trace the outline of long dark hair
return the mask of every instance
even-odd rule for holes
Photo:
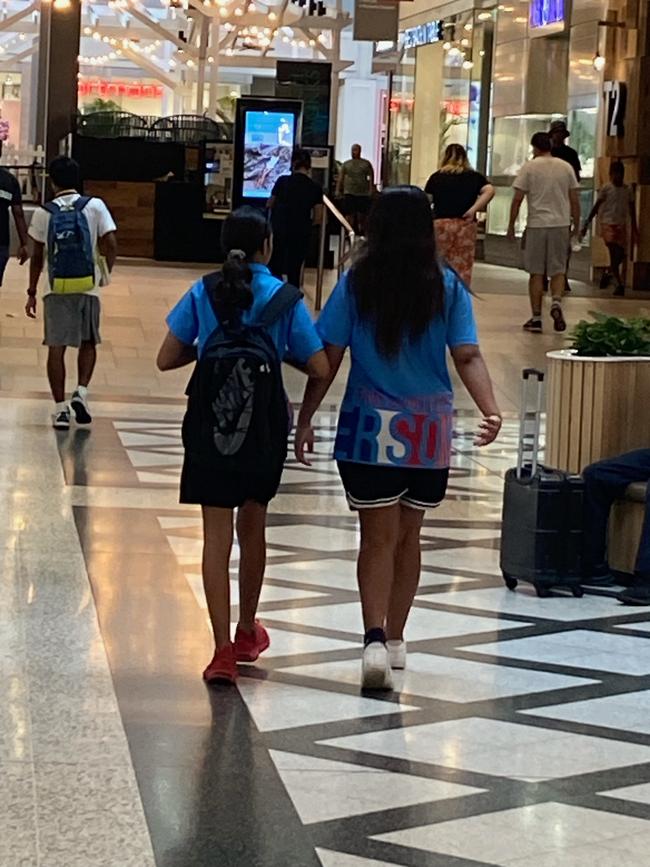
[[[215,292],[215,303],[220,321],[227,321],[240,316],[242,312],[251,308],[254,298],[251,286],[252,273],[248,264],[257,253],[263,251],[265,241],[271,236],[271,229],[264,215],[257,209],[246,206],[233,211],[225,220],[222,231],[221,242],[226,257],[221,272],[221,277]]]
[[[444,282],[437,260],[432,217],[429,200],[423,191],[413,186],[401,186],[385,190],[375,203],[370,213],[367,241],[351,271],[351,285],[360,317],[373,327],[377,344],[381,353],[390,358],[396,357],[405,340],[414,341],[424,334],[432,320],[444,312]]]

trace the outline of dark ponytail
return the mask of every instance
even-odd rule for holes
[[[254,298],[251,286],[252,280],[252,273],[248,263],[252,260],[255,254],[263,251],[265,242],[272,234],[267,220],[259,210],[246,206],[236,210],[226,218],[222,231],[221,242],[226,257],[221,272],[221,278],[215,291],[215,304],[220,321],[226,321],[240,317],[243,312],[251,308]]]

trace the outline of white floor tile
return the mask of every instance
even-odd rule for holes
[[[176,485],[177,483],[180,472],[180,465],[177,473],[168,474],[143,471],[137,471],[138,480],[143,484],[155,484]]]
[[[267,528],[267,539],[271,542],[278,544],[333,552],[343,550],[354,549],[358,548],[358,535],[356,530],[305,524],[295,524],[288,526],[276,526]]]
[[[177,455],[172,455],[165,453],[128,449],[127,454],[133,466],[138,468],[156,466],[171,466],[180,468],[182,464],[182,458]]]
[[[650,633],[650,622],[637,622],[639,623],[622,624],[618,624],[617,627],[618,629],[639,631],[641,632]]]
[[[650,748],[627,743],[608,741],[605,746],[602,739],[476,717],[345,737],[323,742],[327,745],[472,771],[490,775],[534,781],[563,777],[650,761]]]
[[[641,834],[647,840],[645,830],[650,824],[644,820],[552,802],[518,808],[379,835],[375,839],[433,852],[495,865],[559,865],[573,867],[574,863],[562,854],[582,845],[592,845],[596,839],[603,844],[624,835]],[[553,856],[555,861],[536,860],[546,856]]]
[[[499,551],[495,549],[469,546],[426,551],[422,551],[422,563],[428,566],[468,570],[483,575],[500,575],[499,560]]]
[[[598,793],[606,796],[645,804],[650,804],[650,782],[621,788]]]
[[[321,560],[293,562],[267,566],[266,573],[267,577],[337,589],[357,591],[356,566],[356,561],[331,558]]]
[[[473,662],[423,653],[415,653],[408,656],[408,668],[404,673],[396,672],[396,690],[404,693],[455,702],[470,702],[579,686],[595,682],[585,679]],[[286,669],[291,673],[338,682],[359,683],[359,662],[346,660]]]
[[[537,708],[529,711],[521,711],[522,714],[618,729],[628,731],[650,734],[650,691],[636,692],[565,704]]]
[[[400,807],[460,797],[482,791],[477,789],[442,781],[372,769],[357,765],[271,750],[271,756],[289,793],[302,821],[307,824]]]
[[[359,650],[359,642],[352,642],[295,632],[269,628],[268,630],[271,640],[271,647],[264,654],[262,659],[285,656],[300,655],[312,653],[320,653],[338,650]],[[264,614],[262,614],[262,622],[264,622]]]
[[[191,527],[202,527],[202,520],[200,516],[193,517],[189,516],[159,516],[158,520],[162,529],[183,529]]]
[[[304,483],[311,485],[318,483],[332,483],[341,484],[337,472],[327,473],[313,469],[305,471],[285,468],[282,475],[282,484],[289,484]]]
[[[342,852],[317,848],[316,851],[323,867],[399,867],[392,862],[378,861],[374,859],[368,859],[355,856]]]
[[[263,584],[260,600],[261,603],[269,602],[270,603],[291,601],[299,599],[311,599],[321,597],[325,594],[297,589],[277,587],[269,584]],[[201,608],[207,609],[207,603],[204,592],[201,573],[186,572],[186,578]],[[231,606],[239,606],[239,582],[235,579],[230,580]]]
[[[509,591],[505,586],[463,591],[459,593],[436,594],[432,601],[484,611],[489,611],[532,617],[548,618],[554,620],[567,621],[611,617],[617,613],[614,601],[607,597],[587,596],[577,599],[570,595],[565,595],[539,599],[531,585],[523,583],[517,587],[515,592]]]
[[[569,668],[576,667],[635,675],[646,675],[650,673],[650,643],[645,638],[586,630],[575,630],[568,632],[472,646],[472,652],[559,665]]]
[[[556,867],[560,865],[568,867],[639,867],[644,863],[643,855],[646,851],[650,841],[648,836],[636,834],[629,838],[613,838],[586,845],[548,852],[530,857],[506,862],[507,867]],[[631,843],[634,848],[629,849]]]
[[[524,626],[530,624],[515,622],[506,622],[500,620],[417,608],[412,608],[406,628],[406,636],[408,640],[415,641],[493,631]],[[270,619],[357,634],[362,633],[363,628],[360,604],[356,602],[266,612],[266,616]]]
[[[339,720],[399,713],[415,710],[414,707],[378,700],[274,682],[245,679],[239,679],[238,686],[256,725],[260,731],[271,731],[326,723]]]
[[[500,531],[497,529],[488,529],[439,526],[441,527],[427,527],[422,532],[422,537],[423,541],[451,540],[458,540],[463,542],[480,541],[500,538]]]
[[[179,439],[178,435],[174,433],[167,435],[159,433],[143,433],[124,431],[118,431],[118,435],[123,445],[127,448],[132,447],[136,448],[144,446],[156,446],[165,447],[174,446]]]
[[[358,589],[356,574],[356,560],[348,560],[332,558],[320,560],[292,562],[281,564],[272,564],[266,567],[266,577],[280,579],[286,581],[309,584],[334,590],[346,590],[357,593]],[[423,570],[419,587],[419,593],[427,588],[450,583],[457,585],[470,583],[474,579],[443,574],[434,574]]]

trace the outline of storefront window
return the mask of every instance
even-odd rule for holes
[[[593,178],[595,173],[596,148],[597,144],[597,129],[598,109],[594,107],[576,109],[569,112],[568,124],[571,132],[570,143],[577,151],[582,165],[582,178]]]
[[[415,88],[414,61],[405,56],[399,72],[394,73],[391,78],[391,87],[389,103],[389,122],[387,144],[387,161],[388,165],[387,180],[389,185],[408,184],[411,179],[411,166]]]

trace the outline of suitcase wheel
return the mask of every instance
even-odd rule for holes
[[[503,572],[503,578],[506,586],[510,591],[514,591],[518,585],[518,580],[513,576],[507,573]]]
[[[582,598],[584,595],[584,591],[582,587],[580,586],[574,586],[572,589],[572,593],[574,597],[578,598]]]
[[[552,596],[551,591],[546,587],[544,587],[538,584],[534,585],[536,593],[539,598],[548,598]]]

